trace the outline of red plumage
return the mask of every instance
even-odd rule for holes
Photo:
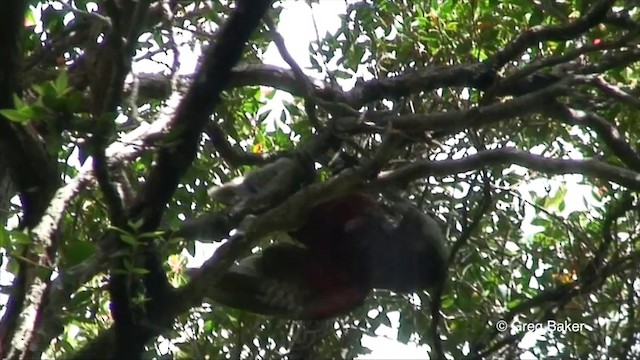
[[[398,292],[412,292],[432,287],[446,275],[446,252],[443,246],[444,239],[435,221],[415,209],[405,212],[398,226],[393,226],[376,200],[364,194],[358,193],[330,200],[312,208],[309,212],[307,221],[298,229],[289,234],[303,246],[288,244],[275,244],[268,247],[259,255],[250,257],[229,272],[217,288],[219,295],[211,296],[216,300],[227,305],[263,314],[299,319],[320,319],[334,317],[359,307],[373,288],[389,289]]]

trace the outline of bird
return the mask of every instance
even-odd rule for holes
[[[363,193],[354,193],[327,201],[311,208],[303,225],[289,234],[294,242],[279,242],[266,246],[261,252],[242,259],[228,270],[210,292],[212,300],[225,305],[259,314],[297,320],[316,320],[333,318],[349,312],[364,304],[367,297],[374,289],[386,290],[398,293],[411,293],[432,288],[444,280],[446,273],[447,254],[444,236],[435,220],[411,205],[403,204],[395,207],[402,217],[395,225],[389,215],[374,197]]]

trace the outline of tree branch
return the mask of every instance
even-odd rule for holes
[[[625,165],[637,172],[640,172],[640,156],[623,137],[615,126],[603,118],[594,113],[577,110],[565,105],[555,102],[545,109],[549,115],[558,117],[564,122],[571,125],[576,125],[589,127],[597,133],[599,137]]]
[[[515,59],[523,53],[526,49],[535,45],[536,43],[548,41],[566,41],[576,38],[601,22],[605,20],[607,14],[611,7],[616,2],[613,0],[600,0],[595,3],[585,15],[565,25],[555,26],[537,26],[523,32],[508,44],[495,54],[488,61],[493,69],[500,69],[510,61]]]
[[[21,230],[31,228],[38,224],[48,205],[59,182],[55,162],[48,154],[42,143],[38,141],[31,126],[17,126],[0,115],[0,153],[4,163],[8,165],[13,182],[19,191],[24,213],[24,217],[20,225]],[[2,72],[0,76],[0,109],[14,108],[13,96],[20,93],[18,77],[20,73],[21,58],[19,46],[24,16],[27,6],[27,1],[0,2],[0,46],[4,53],[0,60],[0,68]],[[23,325],[19,321],[19,316],[24,308],[32,306],[31,300],[25,294],[30,291],[41,293],[41,284],[35,284],[36,274],[32,266],[19,260],[19,269],[13,283],[11,295],[6,305],[6,311],[0,323],[0,357],[7,355],[13,358],[20,358],[26,345],[20,339],[15,337],[15,330]],[[54,254],[54,237],[34,238],[32,246],[26,247],[22,252],[22,257],[35,264],[44,265],[52,263],[49,256]],[[44,254],[33,254],[33,246],[42,250]],[[38,314],[30,313],[31,319]],[[56,227],[52,232],[58,231]]]
[[[579,160],[555,159],[533,154],[513,148],[499,148],[501,149],[479,151],[476,155],[471,155],[461,159],[437,161],[420,161],[380,175],[374,182],[377,187],[395,183],[403,183],[427,176],[443,176],[472,171],[490,166],[505,167],[515,164],[544,173],[557,175],[564,174],[580,174],[607,180],[621,185],[633,190],[640,190],[640,177],[638,173],[593,159]]]
[[[201,67],[194,77],[194,81],[180,103],[170,124],[170,135],[176,144],[170,148],[163,147],[158,150],[156,165],[150,171],[145,186],[131,208],[130,216],[134,221],[141,220],[140,232],[150,232],[158,227],[165,207],[171,198],[180,179],[189,168],[195,158],[200,136],[214,109],[220,103],[220,94],[227,86],[232,68],[241,56],[246,42],[259,23],[264,13],[271,4],[271,0],[252,2],[240,0],[229,18],[218,32],[212,46],[207,51]],[[169,286],[162,264],[150,242],[147,239],[143,264],[147,272],[143,277],[146,298],[145,311],[146,322],[159,316],[170,302],[168,294]],[[115,324],[119,357],[123,356],[137,358],[141,356],[144,346],[156,332],[137,320],[132,324],[126,321],[119,326],[117,317]],[[117,311],[118,303],[112,299],[112,312],[116,314],[127,310],[126,304],[121,303],[122,309]]]

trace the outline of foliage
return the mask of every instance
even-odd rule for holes
[[[48,358],[67,357],[87,346],[113,325],[109,309],[108,264],[115,256],[126,259],[126,276],[143,276],[150,270],[135,262],[139,253],[113,251],[109,230],[136,252],[158,244],[170,284],[182,290],[187,282],[184,251],[195,254],[195,241],[176,238],[165,242],[156,230],[178,229],[183,221],[221,209],[209,201],[207,190],[275,157],[311,145],[323,128],[334,128],[342,141],[339,150],[361,160],[372,158],[388,125],[404,133],[405,143],[371,185],[401,190],[425,211],[436,214],[446,230],[453,253],[448,282],[437,305],[437,334],[433,332],[432,294],[399,295],[376,291],[362,308],[335,321],[334,330],[316,349],[322,358],[352,358],[369,351],[359,341],[390,322],[389,313],[399,313],[398,340],[438,347],[450,358],[513,357],[632,358],[640,353],[636,312],[640,297],[638,282],[639,231],[637,190],[640,186],[638,99],[640,9],[634,2],[596,1],[364,1],[347,3],[339,27],[309,44],[310,70],[323,75],[322,82],[303,81],[295,71],[262,65],[265,50],[275,38],[263,24],[256,29],[197,145],[195,158],[159,210],[163,223],[151,228],[133,218],[119,223],[109,194],[79,167],[104,139],[112,184],[118,184],[123,207],[129,211],[145,193],[146,188],[161,151],[179,144],[186,129],[164,130],[142,138],[127,138],[134,128],[165,119],[192,83],[204,80],[178,73],[179,61],[206,48],[235,8],[230,2],[180,1],[151,3],[131,50],[121,52],[132,64],[133,81],[123,82],[128,70],[106,72],[101,66],[112,51],[104,36],[119,22],[113,1],[30,1],[20,36],[19,84],[0,94],[2,159],[0,177],[10,176],[14,186],[0,197],[21,196],[1,219],[20,218],[20,227],[5,226],[0,233],[0,265],[19,278],[21,266],[53,271],[67,294],[53,291],[35,353]],[[271,319],[205,302],[179,315],[168,330],[148,347],[147,357],[208,358],[280,358],[291,342],[291,321]],[[523,330],[523,324],[548,324],[549,320],[581,324],[581,331]],[[45,223],[47,205],[62,208],[59,222]],[[61,206],[53,195],[62,183],[73,193]],[[141,69],[152,61],[166,64],[157,75]],[[56,170],[43,170],[30,158],[40,156]],[[284,4],[276,2],[269,15],[277,23]],[[24,180],[37,173],[44,179],[33,185]],[[495,330],[500,320],[507,321],[510,331]],[[284,91],[294,96],[275,107]],[[44,247],[40,239],[53,239],[55,247]],[[14,315],[7,306],[3,326]],[[42,236],[38,229],[51,231],[52,237]]]

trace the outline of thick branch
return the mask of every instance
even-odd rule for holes
[[[432,68],[390,78],[365,81],[346,93],[323,84],[314,84],[313,88],[314,96],[325,101],[339,101],[357,109],[369,102],[389,97],[393,98],[423,91],[428,91],[443,87],[466,87],[484,89],[487,84],[482,75],[486,71],[487,65],[479,64],[465,64],[446,67]],[[497,53],[489,62],[499,68],[507,61],[514,58],[524,50],[538,41],[561,40],[567,38],[571,39],[583,33],[604,19],[611,1],[600,1],[584,16],[566,25],[534,28],[523,33],[515,39],[502,51]],[[294,71],[267,65],[243,65],[234,70],[230,85],[231,87],[252,85],[272,86],[302,97],[308,92],[307,84],[299,81]],[[170,81],[164,77],[156,77],[156,81],[146,83],[154,86],[142,86],[142,98],[146,94],[152,96],[167,96],[170,86],[159,84],[158,82]],[[142,79],[154,76],[151,74],[141,74]]]
[[[466,64],[447,67],[431,68],[402,75],[381,79],[374,79],[357,84],[352,90],[346,92],[325,83],[312,82],[313,96],[325,102],[338,102],[343,103],[354,109],[358,109],[372,101],[388,98],[395,98],[423,91],[431,91],[439,88],[454,87],[484,88],[484,84],[480,75],[485,68],[482,64]],[[296,96],[305,97],[307,90],[305,83],[298,81],[294,71],[271,65],[255,64],[242,64],[234,67],[228,86],[232,88],[247,86],[267,86],[288,92]],[[167,97],[170,88],[168,84],[170,80],[165,77],[152,74],[140,74],[140,93],[142,98],[161,96]],[[182,77],[181,84],[188,82],[191,77]]]
[[[22,229],[34,227],[43,215],[58,183],[58,178],[55,163],[48,155],[43,145],[28,127],[16,126],[0,115],[0,156],[4,156],[3,163],[8,165],[12,179],[20,194],[24,212],[24,217],[20,226]],[[18,83],[18,76],[21,63],[20,34],[27,5],[26,1],[0,2],[0,48],[4,50],[0,60],[0,109],[14,108],[13,96],[20,93]],[[30,291],[41,293],[39,285],[34,283],[35,271],[24,262],[20,262],[20,266],[12,287],[12,293],[6,305],[6,311],[0,323],[0,357],[7,355],[17,358],[21,356],[26,346],[14,333],[18,327],[24,325],[18,323],[18,318],[24,308],[32,304],[25,294]],[[53,237],[44,239],[34,238],[34,244],[45,253],[35,255],[26,247],[21,256],[37,264],[50,264],[47,252],[51,253],[54,245]]]
[[[550,114],[558,117],[567,124],[574,125],[586,126],[592,129],[597,133],[599,137],[624,164],[635,171],[640,172],[640,155],[624,138],[615,125],[594,113],[577,110],[567,106],[556,103],[552,106],[547,108]]]
[[[235,11],[216,36],[216,40],[208,51],[199,72],[194,76],[194,81],[178,107],[170,125],[177,145],[170,148],[165,147],[160,149],[156,166],[152,169],[139,202],[131,212],[135,215],[144,214],[145,222],[144,229],[152,229],[157,227],[165,205],[170,199],[180,179],[190,166],[195,157],[199,138],[214,109],[220,101],[220,94],[226,87],[231,77],[230,72],[241,55],[246,41],[257,26],[264,12],[272,2],[264,0],[257,3],[248,3],[240,0]]]
[[[106,254],[114,253],[113,249],[106,249],[99,254],[76,267],[60,273],[56,279],[51,284],[46,305],[41,314],[40,329],[32,334],[34,338],[29,348],[28,354],[29,358],[38,358],[51,341],[62,329],[59,318],[62,308],[79,286],[98,273],[105,270]],[[153,129],[147,125],[141,126],[123,137],[121,142],[116,142],[107,148],[106,153],[110,161],[110,167],[121,166],[140,155],[140,153],[161,136],[168,119],[161,117],[155,121]],[[44,235],[55,228],[48,228],[49,224],[59,222],[60,218],[71,201],[82,191],[91,190],[95,184],[92,164],[88,162],[80,169],[78,176],[57,191],[52,202],[46,212],[46,216],[38,227],[34,229],[35,234],[43,232]],[[109,246],[108,241],[97,241],[100,245]]]
[[[565,41],[573,39],[584,33],[604,20],[610,8],[615,1],[611,0],[600,0],[592,6],[590,10],[585,15],[566,25],[556,26],[537,26],[523,32],[510,43],[501,50],[496,53],[489,61],[494,69],[501,68],[510,61],[517,58],[521,54],[529,47],[534,47],[536,43],[547,41]]]
[[[595,159],[579,160],[555,159],[533,154],[513,148],[502,148],[482,151],[470,156],[455,160],[431,161],[420,161],[381,175],[374,183],[381,186],[389,184],[405,182],[428,176],[443,176],[477,170],[491,166],[506,167],[515,164],[543,173],[558,175],[563,174],[580,174],[610,181],[634,190],[640,190],[640,174],[626,169],[604,163]]]
[[[220,94],[226,87],[230,77],[230,71],[241,56],[246,42],[268,8],[272,4],[270,0],[257,2],[237,1],[235,9],[229,18],[218,32],[212,46],[208,49],[199,71],[185,96],[180,103],[170,125],[171,135],[175,145],[170,147],[161,147],[158,152],[156,165],[151,170],[144,188],[132,207],[130,213],[133,220],[142,220],[141,232],[147,232],[158,228],[164,209],[171,198],[181,178],[191,165],[196,155],[200,136],[214,109],[220,101]],[[112,295],[119,294],[118,299],[112,298],[112,313],[115,321],[118,357],[127,356],[135,358],[141,356],[144,346],[156,332],[140,321],[134,321],[130,315],[131,310],[127,303],[127,293],[122,288],[126,285],[121,278],[116,284],[112,273]],[[145,293],[147,300],[145,304],[145,319],[156,319],[169,303],[168,292],[168,285],[162,264],[151,244],[146,244],[143,266],[148,271],[143,277]],[[123,276],[115,276],[116,281]]]
[[[552,85],[506,102],[456,111],[436,112],[427,114],[389,115],[378,117],[373,114],[367,119],[382,128],[387,126],[391,123],[392,128],[408,132],[441,131],[452,133],[466,129],[485,126],[501,121],[540,112],[552,103],[556,98],[565,94],[572,80],[567,78]],[[355,117],[335,119],[344,128],[354,133],[370,131],[369,125],[359,123]]]

